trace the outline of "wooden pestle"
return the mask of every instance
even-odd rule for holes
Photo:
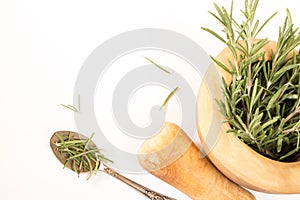
[[[138,159],[142,167],[158,178],[173,186],[187,195],[191,198],[197,200],[216,200],[254,200],[255,198],[251,193],[231,181],[221,174],[201,152],[180,127],[171,123],[166,123],[158,134],[147,140],[143,143],[139,150]]]

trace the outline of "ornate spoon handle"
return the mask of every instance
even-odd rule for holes
[[[103,165],[103,167],[102,171],[103,171],[109,175],[110,175],[121,181],[138,191],[145,195],[148,199],[155,200],[177,200],[169,197],[154,191],[133,181],[125,177],[108,167]]]

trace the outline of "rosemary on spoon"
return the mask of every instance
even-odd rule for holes
[[[92,141],[94,134],[94,132],[90,138],[83,138],[78,135],[71,132],[66,132],[63,134],[55,134],[56,141],[51,142],[56,146],[52,147],[61,155],[60,161],[62,158],[64,161],[64,169],[66,166],[75,172],[79,175],[82,172],[89,172],[88,180],[92,175],[92,174],[96,174],[99,168],[102,163],[112,163],[113,161],[105,157]]]
[[[224,99],[218,101],[220,111],[224,114],[226,121],[230,124],[231,128],[228,132],[233,133],[240,139],[260,154],[275,160],[289,162],[297,160],[300,155],[300,79],[299,71],[300,69],[300,54],[295,50],[300,44],[300,38],[299,29],[294,27],[291,15],[288,9],[283,25],[279,27],[276,51],[272,52],[271,59],[267,59],[265,55],[261,50],[268,42],[267,38],[256,40],[257,36],[269,21],[274,17],[276,13],[272,14],[261,26],[259,20],[254,19],[258,5],[259,0],[245,0],[244,9],[241,11],[245,19],[241,22],[236,21],[233,17],[233,1],[229,11],[214,4],[216,13],[209,12],[223,27],[222,32],[225,34],[225,38],[209,28],[201,28],[208,32],[227,45],[233,56],[233,60],[229,60],[230,68],[220,61],[212,57],[215,63],[227,72],[232,75],[232,82],[228,86],[223,78]]]

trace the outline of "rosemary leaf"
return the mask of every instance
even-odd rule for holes
[[[177,92],[178,89],[179,91],[179,87],[177,87],[173,89],[166,98],[161,106],[161,108],[160,109],[164,108],[173,95]]]
[[[226,44],[226,41],[218,34],[210,29],[202,27],[201,28],[201,29],[208,32],[213,35],[217,38],[222,42]]]
[[[73,111],[74,112],[79,112],[80,110],[80,95],[78,95],[78,110],[75,106],[68,104],[61,104],[61,106],[62,106]]]
[[[75,112],[78,112],[77,108],[73,106],[68,104],[69,105],[61,104],[62,106]]]
[[[170,72],[158,64],[153,61],[147,57],[143,57],[150,62],[152,64],[161,70],[169,74],[171,74],[171,72]]]

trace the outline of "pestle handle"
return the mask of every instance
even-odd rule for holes
[[[140,148],[138,159],[143,168],[150,172],[150,173],[176,188],[184,193],[193,199],[210,200],[214,199],[223,200],[255,200],[255,197],[249,192],[231,181],[219,172],[206,157],[202,156],[201,152],[182,129],[176,125],[171,123],[166,123],[158,134],[145,141]]]

